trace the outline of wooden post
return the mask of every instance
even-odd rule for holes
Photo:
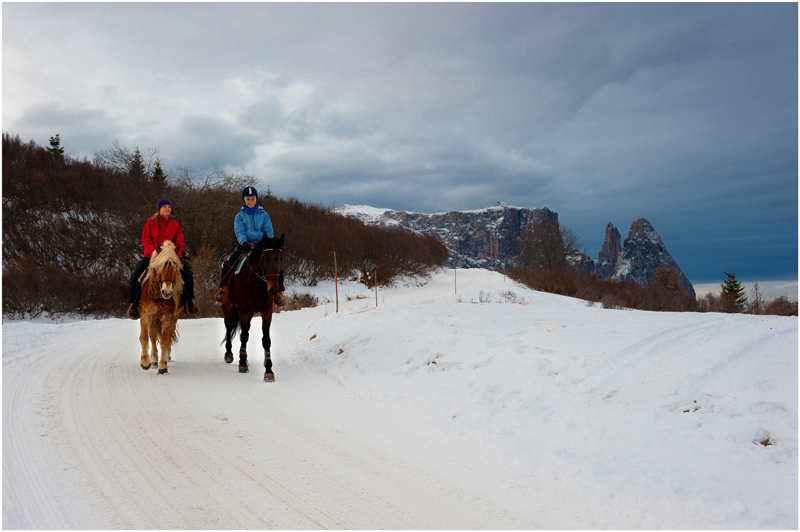
[[[376,309],[378,306],[378,297],[377,278],[377,270],[374,271],[375,281],[375,287],[376,305]]]
[[[335,293],[336,309],[336,313],[338,313],[338,268],[336,258],[336,254],[334,251],[333,255],[334,255],[335,277]]]

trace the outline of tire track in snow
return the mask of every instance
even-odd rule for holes
[[[4,383],[3,404],[3,497],[4,517],[3,528],[14,528],[14,524],[6,522],[6,511],[13,510],[14,514],[23,514],[40,528],[57,528],[65,522],[58,506],[54,501],[55,496],[41,472],[41,466],[36,458],[36,448],[26,443],[36,438],[30,419],[21,418],[18,413],[25,411],[19,405],[30,399],[28,391],[40,387],[33,382],[42,379],[42,375],[47,369],[46,358],[42,356],[28,364],[23,374],[14,379],[11,386],[8,380]],[[16,483],[12,484],[10,478],[10,467],[18,467],[30,473],[24,476],[24,485],[19,484],[19,476],[15,475]],[[30,504],[33,501],[45,501],[43,506]]]
[[[46,402],[54,413],[49,419],[63,462],[92,511],[93,523],[81,523],[84,527],[127,528],[280,529],[297,528],[480,528],[514,520],[487,501],[436,475],[404,456],[387,452],[380,443],[340,428],[333,407],[317,404],[330,398],[330,393],[308,400],[322,383],[344,398],[341,388],[279,358],[280,382],[264,385],[259,374],[260,357],[252,357],[253,374],[240,375],[233,366],[222,363],[222,352],[197,323],[183,322],[182,341],[175,348],[169,376],[139,369],[137,336],[133,333],[129,343],[119,341],[120,333],[88,339],[85,345],[74,346],[50,379]]]
[[[64,341],[53,327],[35,335],[15,336],[15,341],[3,343],[4,378],[3,395],[3,528],[17,528],[21,527],[63,529],[75,527],[73,516],[86,513],[89,508],[76,508],[74,502],[62,496],[71,486],[69,476],[54,458],[60,442],[49,428],[47,420],[53,417],[52,404],[47,401],[45,385],[55,372],[64,351],[78,349],[81,341],[73,340]],[[23,345],[19,338],[26,338],[31,345]],[[26,322],[14,326],[23,328],[30,327]],[[24,360],[19,360],[18,352],[26,353]],[[25,474],[17,473],[21,469]],[[75,324],[80,327],[86,324]]]

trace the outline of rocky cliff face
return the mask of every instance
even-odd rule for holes
[[[452,211],[447,213],[425,214],[357,206],[344,205],[335,211],[341,214],[358,218],[366,223],[409,232],[435,235],[444,243],[451,255],[445,267],[485,268],[497,271],[514,266],[520,237],[530,223],[542,219],[558,222],[558,214],[545,207],[537,208],[521,208],[498,202],[488,208],[471,211]],[[664,245],[660,237],[648,220],[641,218],[632,224],[628,237],[622,242],[619,230],[611,223],[607,224],[604,242],[597,261],[582,252],[572,257],[572,262],[583,271],[596,274],[599,279],[632,280],[640,284],[652,283],[657,269],[661,266],[679,271],[682,287],[694,298],[694,289]]]
[[[607,279],[613,277],[620,254],[622,250],[621,241],[621,236],[617,228],[609,222],[606,228],[605,239],[597,261],[595,265],[594,271],[600,279]]]
[[[415,233],[434,234],[446,246],[450,255],[445,267],[482,268],[501,271],[505,262],[508,268],[512,267],[518,251],[517,242],[529,223],[542,219],[558,222],[558,214],[546,208],[522,208],[499,202],[488,208],[470,211],[453,211],[445,213],[425,214],[357,206],[344,205],[335,211],[341,214],[358,218],[366,223]]]
[[[648,220],[641,218],[632,223],[629,233],[617,255],[616,261],[612,257],[601,263],[602,251],[596,267],[597,278],[612,278],[616,280],[630,279],[640,284],[648,284],[654,282],[654,275],[657,269],[662,266],[668,269],[678,269],[682,288],[691,296],[695,298],[695,292],[691,283],[681,270],[677,263],[667,250],[660,237]],[[600,276],[600,267],[606,268],[613,263],[613,270],[603,270],[604,277]],[[619,239],[619,232],[609,223],[609,227],[616,231],[616,238]],[[608,239],[610,231],[607,227],[606,238]]]

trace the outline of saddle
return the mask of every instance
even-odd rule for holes
[[[215,298],[219,303],[224,304],[227,299],[229,285],[234,277],[240,273],[244,265],[246,258],[253,252],[249,250],[243,252],[234,264],[230,266],[232,273],[229,274],[225,283],[220,289],[215,296]],[[226,264],[231,257],[236,251],[229,254],[220,266],[221,275],[223,275]]]

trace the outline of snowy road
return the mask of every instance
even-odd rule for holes
[[[346,412],[348,418],[373,419],[375,428],[384,425],[380,405],[349,399],[341,387],[281,360],[277,383],[265,384],[255,366],[249,375],[238,375],[236,366],[222,363],[222,350],[212,342],[222,336],[219,324],[207,320],[181,323],[182,338],[168,376],[162,377],[136,367],[132,345],[117,342],[121,333],[136,342],[136,323],[112,320],[98,332],[94,326],[82,340],[64,344],[55,336],[52,344],[39,344],[45,354],[6,385],[4,411],[9,414],[4,425],[4,477],[9,468],[24,468],[25,486],[4,484],[5,504],[11,504],[26,523],[3,523],[36,528],[194,528],[207,529],[426,528],[527,527],[534,523],[519,523],[490,501],[429,470],[406,453],[389,450],[384,439],[351,429],[339,414]],[[52,447],[62,464],[42,463],[41,458],[54,454],[40,446]],[[28,404],[36,404],[36,416],[14,414],[30,412]],[[73,508],[76,499],[85,502],[85,508]]]
[[[380,294],[380,309],[369,292],[354,285],[340,288],[341,312],[335,315],[332,304],[275,316],[273,335],[274,384],[262,382],[257,335],[251,336],[251,373],[243,375],[222,360],[222,319],[182,320],[168,376],[139,368],[138,323],[130,320],[79,321],[70,323],[8,322],[3,323],[3,528],[8,529],[320,529],[797,528],[797,318],[655,313],[600,310],[577,300],[524,290],[487,271],[458,272],[459,295],[455,296],[452,272],[444,272],[422,287],[403,287]],[[768,435],[769,445],[758,444],[760,434]]]

